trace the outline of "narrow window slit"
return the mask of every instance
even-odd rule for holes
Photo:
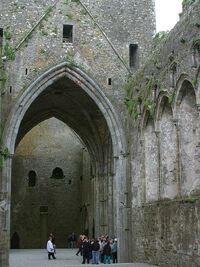
[[[129,47],[129,62],[130,68],[137,68],[138,66],[138,45],[136,44],[130,44]]]
[[[73,25],[63,25],[63,43],[73,43]]]
[[[111,85],[112,83],[112,79],[110,78],[108,78],[108,85]]]

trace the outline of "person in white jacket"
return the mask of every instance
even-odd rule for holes
[[[49,236],[49,241],[48,239],[47,246],[48,258],[50,261],[52,256],[53,259],[57,259],[56,258],[54,254],[55,250],[54,252],[54,247],[52,242],[52,238],[53,237]]]

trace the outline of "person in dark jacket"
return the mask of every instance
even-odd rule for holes
[[[107,240],[106,244],[103,249],[104,257],[104,263],[105,265],[107,260],[109,265],[110,264],[111,254],[111,248],[109,240]]]
[[[86,259],[88,264],[89,264],[90,259],[91,245],[87,237],[85,237],[85,239],[83,241],[82,245],[83,259],[82,264],[85,264]]]
[[[100,245],[97,239],[95,238],[93,242],[92,243],[92,263],[95,264],[99,264],[99,255]]]
[[[76,254],[78,257],[79,253],[80,253],[82,257],[82,247],[84,236],[82,235],[81,234],[77,242],[77,244],[78,250]]]
[[[115,238],[113,243],[111,245],[111,251],[113,263],[117,263],[117,238]]]

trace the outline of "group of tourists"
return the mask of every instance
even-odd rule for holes
[[[79,253],[82,257],[82,264],[88,263],[97,264],[102,263],[106,264],[106,263],[110,264],[112,260],[112,263],[117,263],[117,238],[110,238],[107,236],[103,236],[103,235],[98,238],[94,238],[90,239],[85,235],[80,235],[78,241],[74,233],[72,233],[68,238],[68,247],[70,248],[74,248],[78,247],[78,250],[76,254],[78,257]],[[47,243],[48,260],[54,259],[56,259],[56,250],[55,239],[54,235],[50,233],[48,242]]]
[[[76,252],[77,257],[80,253],[83,258],[82,264],[88,263],[97,264],[102,263],[106,264],[106,263],[110,264],[112,259],[112,263],[117,263],[117,238],[111,239],[107,236],[102,236],[98,238],[99,239],[95,238],[90,239],[86,236],[84,235],[80,235],[80,237],[77,243],[78,249],[77,254]]]

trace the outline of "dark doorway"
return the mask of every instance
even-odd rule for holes
[[[19,249],[20,247],[20,238],[17,232],[16,232],[12,235],[11,242],[11,249]]]

